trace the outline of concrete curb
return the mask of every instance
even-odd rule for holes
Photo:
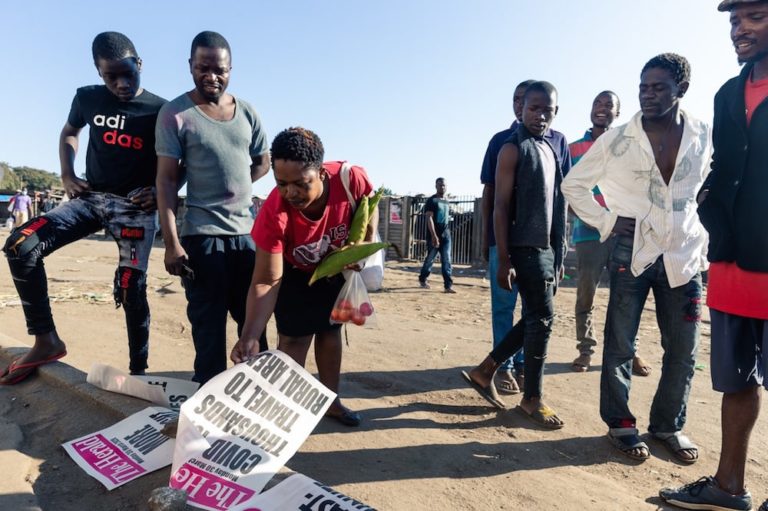
[[[86,382],[87,373],[65,363],[66,357],[55,362],[37,367],[37,375],[32,375],[31,378],[42,378],[46,383],[71,393],[78,397],[92,401],[103,410],[122,419],[154,404],[136,398],[102,390]],[[31,346],[16,340],[0,332],[0,358],[6,366],[10,361],[26,352]],[[23,385],[24,381],[18,384]]]
[[[41,378],[48,384],[56,387],[72,394],[78,398],[89,400],[105,411],[118,417],[116,422],[149,406],[157,406],[150,402],[124,395],[105,391],[85,382],[88,374],[65,363],[66,357],[55,362],[37,367],[37,375],[32,375],[31,378]],[[3,367],[30,349],[29,345],[16,340],[0,332],[0,358]],[[28,507],[17,507],[17,501],[13,501],[13,506],[9,508],[5,507],[5,503],[0,495],[0,509],[22,509],[26,511],[39,511],[36,498],[31,492],[33,488],[28,484],[30,493],[20,496]],[[295,472],[283,466],[280,471],[268,482],[263,491],[269,489]],[[15,456],[25,456],[17,451],[7,451]],[[190,505],[185,509],[194,510]],[[17,385],[24,385],[23,381]]]

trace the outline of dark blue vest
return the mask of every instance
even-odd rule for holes
[[[547,214],[546,209],[547,199],[543,165],[533,136],[522,124],[507,142],[516,145],[518,149],[518,160],[510,205],[510,213],[508,237],[508,248],[521,247],[553,248],[557,270],[564,259],[566,247],[565,235],[566,213],[565,199],[560,191],[560,185],[563,178],[561,165],[555,157],[556,169],[551,230],[547,230]],[[552,149],[546,139],[541,140]]]

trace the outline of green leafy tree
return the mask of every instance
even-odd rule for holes
[[[14,173],[28,189],[30,193],[37,191],[44,191],[53,187],[57,187],[61,186],[61,181],[60,176],[44,170],[24,166],[12,168]]]
[[[6,162],[0,162],[0,191],[11,192],[22,187],[23,184],[20,178]]]

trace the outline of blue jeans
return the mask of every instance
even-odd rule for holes
[[[528,399],[542,396],[542,379],[548,344],[551,334],[554,317],[553,298],[555,286],[555,258],[551,248],[544,249],[531,247],[512,247],[510,251],[510,260],[517,273],[516,283],[524,305],[521,318],[507,334],[499,345],[493,349],[490,355],[495,362],[501,364],[524,346],[525,351],[524,370],[525,379],[524,388],[524,397]]]
[[[226,328],[228,312],[237,324],[237,332],[239,337],[245,320],[246,302],[255,260],[255,245],[250,235],[217,236],[195,235],[182,237],[181,242],[189,260],[189,265],[194,273],[193,277],[186,276],[182,279],[188,304],[187,315],[191,324],[195,355],[193,381],[203,384],[227,368]],[[266,335],[262,332],[260,340],[260,351],[267,350]]]
[[[514,311],[518,295],[517,283],[513,285],[512,291],[507,291],[499,286],[496,277],[498,269],[497,246],[489,246],[489,258],[488,275],[490,282],[491,296],[493,347],[495,348],[501,343],[505,335],[512,329],[514,322]],[[520,349],[511,359],[505,360],[500,367],[500,371],[510,370],[513,364],[516,371],[522,371],[524,359],[524,350]]]
[[[618,236],[610,258],[610,294],[605,327],[605,339],[602,366],[600,411],[602,419],[611,428],[636,427],[636,420],[628,405],[631,383],[632,363],[635,352],[635,340],[643,310],[649,291],[653,291],[656,304],[656,316],[664,352],[660,380],[651,408],[649,430],[653,433],[670,433],[682,430],[686,420],[687,404],[699,341],[702,283],[699,273],[686,284],[675,288],[669,286],[662,256],[637,278],[631,273],[631,264],[633,239],[628,236]]]
[[[43,259],[57,249],[102,229],[108,230],[117,243],[119,251],[119,261],[114,280],[114,297],[117,307],[122,306],[125,313],[130,359],[130,372],[140,372],[147,368],[150,313],[146,293],[146,270],[157,227],[156,212],[143,211],[126,197],[100,192],[88,192],[72,200],[63,203],[43,216],[34,218],[17,229],[7,240],[4,248],[16,288],[22,302],[29,335],[45,334],[55,330],[48,296],[47,281]]]
[[[425,283],[430,274],[434,261],[439,251],[441,258],[441,267],[444,284],[445,289],[450,289],[453,284],[452,277],[451,254],[451,240],[450,231],[446,229],[443,233],[438,233],[440,240],[440,247],[433,247],[431,238],[427,240],[428,253],[422,267],[419,277],[419,282]]]

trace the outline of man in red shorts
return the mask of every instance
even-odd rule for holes
[[[711,352],[713,389],[723,393],[722,410],[722,445],[718,469],[713,477],[707,476],[680,488],[661,490],[660,495],[666,502],[687,509],[752,511],[752,497],[745,487],[745,469],[750,436],[759,414],[763,386],[768,386],[764,376],[768,363],[768,228],[765,223],[768,213],[768,144],[768,45],[768,0],[723,0],[717,9],[730,12],[731,37],[740,63],[746,64],[739,76],[731,79],[722,86],[715,98],[712,170],[698,196],[700,218],[710,237],[708,256],[711,262],[707,303],[711,312],[712,347]],[[768,511],[768,500],[758,510]]]

